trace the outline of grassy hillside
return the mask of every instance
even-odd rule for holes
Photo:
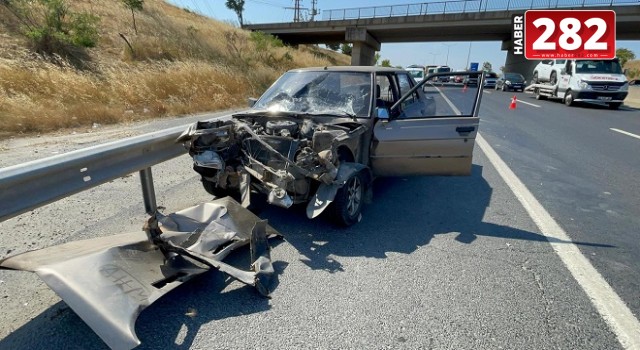
[[[244,105],[247,96],[257,96],[283,72],[292,68],[306,66],[344,65],[349,63],[349,57],[312,46],[286,47],[270,36],[246,32],[228,24],[212,20],[173,6],[161,0],[145,0],[143,10],[136,13],[137,35],[133,29],[131,12],[118,1],[81,0],[66,0],[71,12],[86,12],[97,17],[98,40],[95,47],[68,51],[64,58],[55,55],[44,57],[25,35],[24,19],[16,15],[16,9],[0,3],[0,136],[42,132],[71,127],[89,127],[94,123],[114,123],[162,116],[209,111]],[[31,17],[36,17],[41,9],[33,7]]]
[[[639,79],[640,77],[640,60],[633,60],[626,62],[624,68],[628,70],[628,72],[627,76],[632,79]]]

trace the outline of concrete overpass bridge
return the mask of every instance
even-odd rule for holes
[[[512,15],[521,14],[527,9],[600,10],[614,10],[616,14],[616,32],[618,40],[640,40],[640,0],[452,0],[438,2],[357,8],[325,10],[321,21],[254,24],[245,26],[246,29],[273,34],[289,44],[318,44],[342,42],[353,43],[352,58],[351,65],[374,65],[374,52],[379,51],[382,43],[445,41],[502,41],[502,50],[508,50],[505,68],[510,71],[522,72],[529,79],[536,61],[526,61],[523,55],[513,55],[511,50]]]

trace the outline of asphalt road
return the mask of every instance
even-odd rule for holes
[[[139,318],[135,329],[143,343],[139,349],[181,348],[374,349],[550,349],[620,349],[620,342],[576,280],[482,150],[476,146],[472,176],[377,179],[372,203],[365,207],[362,222],[348,229],[336,228],[323,219],[308,221],[302,209],[269,208],[261,215],[285,236],[285,241],[274,240],[272,255],[277,275],[271,300],[260,297],[255,291],[216,272],[209,273],[176,290],[146,309]],[[640,140],[608,129],[613,127],[640,135],[639,111],[569,108],[555,102],[539,102],[522,93],[517,96],[540,107],[518,104],[517,110],[508,110],[511,94],[490,91],[484,94],[480,129],[485,139],[572,238],[554,245],[577,246],[638,316],[638,264],[639,190],[637,182]],[[0,223],[0,256],[61,242],[141,229],[145,217],[137,177],[132,175]],[[62,301],[30,272],[0,271],[0,296],[4,310],[0,315],[0,349],[71,349],[104,348],[104,344]],[[208,199],[185,156],[153,168],[158,201],[171,212]],[[246,264],[246,254],[238,253],[232,260]]]

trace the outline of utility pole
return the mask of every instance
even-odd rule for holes
[[[447,52],[445,65],[449,66],[448,65],[448,60],[450,47],[456,45],[455,43],[451,44],[442,44],[446,46],[447,46]]]
[[[308,10],[310,9],[301,7],[301,0],[295,0],[294,3],[294,7],[283,7],[286,9],[293,9],[294,11],[293,22],[301,22],[302,20],[302,15],[301,11],[304,10]]]
[[[312,7],[310,15],[310,20],[312,23],[315,19],[315,17],[318,13],[319,12],[317,8],[317,0],[312,0]]]
[[[295,0],[294,11],[294,22],[300,22],[301,20],[300,1],[301,0]]]

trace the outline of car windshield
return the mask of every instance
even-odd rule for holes
[[[522,82],[524,81],[524,77],[520,74],[516,73],[506,73],[505,76],[505,80],[509,80],[513,82]]]
[[[586,60],[582,61],[576,61],[576,73],[601,73],[622,74],[622,70],[618,61],[614,60]]]
[[[290,72],[286,73],[270,87],[254,105],[254,109],[276,112],[290,112],[316,114],[344,114],[360,116],[368,116],[370,111],[372,73],[365,72],[319,71],[303,71],[301,72]]]
[[[423,78],[424,74],[425,73],[421,70],[409,70],[408,72],[410,73],[413,78]]]

